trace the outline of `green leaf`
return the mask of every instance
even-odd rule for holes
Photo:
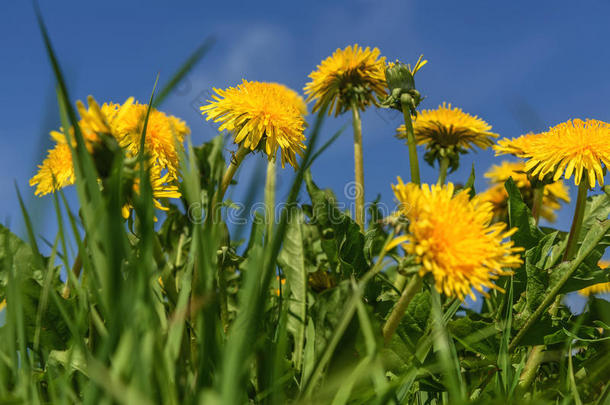
[[[16,266],[16,273],[23,278],[34,278],[41,286],[43,282],[43,272],[36,256],[30,246],[15,235],[7,228],[0,224],[0,302],[6,298],[6,291],[8,280],[8,274],[11,265]]]
[[[421,337],[426,329],[430,315],[431,308],[430,301],[430,294],[428,290],[423,290],[415,295],[409,304],[398,329],[400,334],[408,337],[411,342],[417,342]]]
[[[305,180],[312,203],[312,222],[317,225],[322,236],[322,245],[331,265],[338,266],[339,273],[345,278],[353,274],[357,276],[364,273],[369,267],[364,255],[364,235],[360,232],[360,228],[350,217],[339,210],[336,205],[336,199],[331,190],[320,190],[313,181],[311,174],[308,170],[305,175]]]
[[[494,359],[499,351],[499,343],[496,337],[497,333],[496,326],[488,320],[481,318],[477,319],[476,314],[472,313],[467,316],[455,319],[448,323],[448,328],[452,336],[465,348],[488,359]]]
[[[543,300],[549,286],[549,272],[540,264],[544,264],[544,260],[553,245],[555,238],[556,240],[557,232],[544,236],[537,246],[527,251],[525,257],[525,270],[527,278],[526,287],[526,297],[527,307],[532,311],[536,309]],[[520,290],[516,288],[515,292],[520,295]]]
[[[592,196],[587,199],[581,233],[579,236],[579,243],[581,243],[587,232],[595,223],[607,219],[610,214],[610,199],[607,193]],[[562,233],[564,238],[552,251],[548,258],[549,268],[551,265],[555,265],[562,259],[567,243],[567,233]],[[598,263],[595,261],[594,265]]]
[[[475,171],[474,162],[472,165],[470,174],[468,179],[465,185],[464,186],[465,189],[469,189],[469,194],[472,199],[476,194],[475,187],[474,188],[475,180]]]
[[[543,234],[537,226],[530,210],[525,203],[519,190],[511,177],[505,183],[505,187],[508,193],[508,202],[509,224],[511,228],[518,227],[517,231],[512,237],[516,245],[529,249],[537,245]]]
[[[552,286],[560,281],[566,273],[571,273],[567,281],[564,283],[559,291],[563,294],[574,291],[576,291],[594,284],[608,282],[608,270],[599,268],[598,264],[606,249],[610,242],[610,234],[607,233],[607,225],[609,220],[601,222],[595,221],[584,237],[576,257],[574,261],[564,262],[561,263],[551,271],[550,278],[550,285]],[[578,263],[576,269],[573,269],[573,263]]]
[[[290,312],[293,315],[288,318],[288,329],[292,334],[294,338],[293,360],[296,369],[301,370],[303,358],[307,309],[307,286],[308,270],[306,265],[302,231],[301,226],[303,222],[303,214],[300,210],[292,214],[289,221],[284,240],[282,249],[278,257],[278,262],[286,277],[291,295],[289,303]]]
[[[40,267],[41,263],[29,245],[23,241],[4,226],[0,225],[0,302],[6,298],[7,288],[14,288],[20,297],[27,341],[31,347],[38,325],[39,329],[41,346],[50,349],[61,349],[66,347],[70,337],[70,333],[59,311],[55,305],[46,305],[37,324],[37,316],[44,283],[44,275],[47,270]],[[62,286],[58,269],[51,267],[50,271],[56,274],[50,274],[49,285],[51,289],[48,293],[58,295],[56,290]],[[13,285],[8,285],[8,274],[12,265],[15,270],[16,278]],[[11,305],[10,299],[6,301]]]
[[[378,255],[383,247],[388,235],[380,221],[383,219],[383,214],[379,207],[379,202],[381,198],[379,194],[368,209],[370,221],[364,236],[364,252],[366,259],[370,262],[372,262],[374,257]]]
[[[610,197],[605,193],[592,196],[587,199],[587,203],[585,210],[582,228],[584,230],[580,237],[584,237],[586,230],[590,228],[595,222],[607,219],[610,214]]]
[[[47,361],[47,368],[61,367],[67,371],[70,376],[74,371],[78,371],[87,377],[87,364],[86,359],[82,353],[74,347],[72,347],[66,350],[52,350],[49,354]]]

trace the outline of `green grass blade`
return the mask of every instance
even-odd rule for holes
[[[189,57],[168,82],[160,91],[153,105],[156,109],[167,97],[175,87],[194,67],[208,52],[213,45],[215,41],[213,38],[207,38]]]

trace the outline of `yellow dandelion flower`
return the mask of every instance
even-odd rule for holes
[[[301,97],[294,91],[281,84],[260,82],[243,80],[240,85],[223,90],[214,88],[216,94],[212,96],[214,100],[201,107],[202,114],[207,116],[206,121],[211,119],[215,122],[222,122],[219,130],[227,130],[233,133],[235,142],[251,150],[261,149],[268,155],[269,160],[275,160],[278,148],[281,148],[281,162],[283,168],[287,162],[294,167],[298,167],[295,155],[303,155],[305,137],[303,133],[305,126],[305,120],[303,116],[306,111],[306,107]]]
[[[517,229],[506,231],[506,224],[502,223],[491,224],[493,214],[491,204],[482,201],[477,197],[470,199],[466,189],[454,195],[454,184],[428,186],[424,185],[420,188],[412,184],[405,184],[398,177],[398,184],[392,187],[401,207],[401,212],[409,221],[408,234],[398,238],[406,252],[415,256],[417,261],[421,263],[420,276],[431,273],[437,290],[446,295],[462,299],[468,294],[475,300],[473,289],[485,294],[484,288],[501,289],[492,282],[500,276],[512,274],[507,268],[518,267],[522,262],[518,252],[523,249],[513,246],[513,241],[506,241]]]
[[[54,147],[49,150],[47,157],[40,166],[37,174],[31,178],[29,182],[30,186],[36,186],[35,195],[40,196],[48,194],[66,186],[72,185],[75,180],[74,168],[70,149],[64,129],[60,127],[60,131],[51,131],[50,136],[56,143]],[[81,118],[78,123],[87,148],[91,153],[93,144],[99,141],[98,133],[113,135],[109,123],[116,119],[120,119],[125,112],[125,108],[132,103],[134,99],[128,99],[124,105],[116,108],[100,107],[93,97],[89,96],[88,100],[89,108],[85,107],[81,101],[77,101],[77,109]],[[74,129],[70,128],[68,136],[73,147],[75,147]]]
[[[88,100],[88,108],[81,102],[77,101],[77,110],[80,116],[78,124],[83,136],[87,149],[92,153],[94,144],[99,141],[99,134],[104,134],[115,138],[119,143],[139,129],[136,117],[137,111],[143,108],[145,113],[147,106],[132,103],[135,101],[131,98],[121,105],[112,103],[107,103],[101,106],[90,96]],[[47,194],[74,183],[75,177],[72,156],[68,140],[75,147],[74,129],[70,127],[67,137],[62,127],[61,132],[52,131],[51,136],[56,143],[54,147],[49,151],[47,157],[39,167],[39,171],[30,181],[30,186],[36,186],[35,194],[40,196]],[[149,126],[147,130],[147,138],[151,134],[151,142],[146,141],[146,148],[150,148],[151,160],[150,176],[155,206],[160,209],[166,209],[159,203],[158,198],[179,198],[180,194],[175,183],[175,175],[176,171],[172,172],[167,161],[162,156],[170,156],[155,152],[159,136],[158,134],[164,125],[175,127],[180,132],[188,131],[187,127],[179,120],[174,117],[168,117],[154,109],[149,118]],[[127,156],[134,157],[137,153],[129,143],[122,142]],[[129,203],[123,209],[124,216],[129,214]],[[138,190],[137,177],[134,183],[134,191]],[[175,160],[177,165],[177,154]]]
[[[170,179],[178,179],[179,161],[178,163],[179,149],[183,149],[183,143],[186,135],[190,134],[190,129],[185,122],[178,118],[164,113],[155,109],[151,109],[148,120],[145,141],[145,149],[158,164],[169,173]],[[111,122],[112,129],[120,145],[131,153],[134,157],[139,153],[144,122],[148,108],[146,104],[135,103],[128,106],[121,119],[116,119]],[[118,110],[119,106],[112,104],[102,106],[109,109]]]
[[[490,203],[493,205],[494,214],[496,218],[503,219],[507,217],[507,206],[508,194],[503,184],[511,177],[520,191],[526,203],[531,207],[533,203],[534,195],[534,191],[525,169],[525,163],[521,161],[517,162],[512,162],[504,161],[499,165],[493,165],[484,176],[490,180],[491,187],[479,195],[481,199]],[[569,191],[561,179],[557,181],[549,184],[544,187],[540,216],[551,222],[555,221],[556,218],[555,211],[561,208],[561,202],[570,203]]]
[[[6,306],[6,299],[5,299],[1,301],[0,304],[0,313]]]
[[[578,292],[582,295],[587,297],[592,295],[610,293],[610,282],[601,283],[595,284],[580,290]],[[603,269],[607,269],[610,265],[610,261],[602,260],[598,262],[598,266]]]
[[[169,209],[163,206],[158,199],[163,198],[180,198],[181,194],[178,187],[172,181],[172,179],[169,173],[162,174],[162,167],[155,161],[153,161],[150,166],[149,173],[153,198],[153,203],[155,208],[165,211]],[[125,219],[129,217],[132,206],[130,202],[122,206],[122,214]],[[135,177],[133,185],[133,189],[136,194],[139,193],[140,185],[139,177]]]
[[[511,140],[502,140],[495,148],[497,154],[511,153],[526,160],[526,169],[531,175],[541,179],[548,175],[557,180],[563,176],[568,180],[574,173],[574,184],[579,185],[583,176],[587,175],[590,188],[595,187],[597,181],[600,185],[604,185],[603,172],[603,166],[607,167],[610,163],[610,124],[605,122],[591,119],[584,120],[574,119],[560,124],[541,134],[524,136]]]
[[[493,165],[483,176],[490,180],[491,185],[504,184],[511,176],[517,187],[522,188],[531,185],[524,170],[525,165],[522,161],[514,162],[504,161],[499,165]]]
[[[491,204],[494,216],[494,221],[500,220],[505,222],[508,217],[508,194],[505,189],[503,185],[494,185],[489,188],[483,192],[479,193],[479,198],[483,201],[487,202]]]
[[[525,150],[529,149],[531,144],[536,141],[536,139],[543,134],[539,134],[530,133],[511,139],[505,138],[498,140],[497,144],[493,146],[494,151],[496,152],[496,156],[503,154],[510,154],[514,155],[518,157],[522,157]]]
[[[29,186],[36,186],[35,193],[36,196],[43,196],[64,187],[74,184],[75,178],[70,147],[65,143],[57,143],[54,148],[49,150],[46,159],[38,166],[39,170],[37,174],[32,177],[29,182]]]
[[[445,148],[455,146],[465,149],[472,149],[476,146],[482,149],[485,149],[493,144],[493,138],[498,138],[497,134],[490,132],[492,127],[482,119],[464,112],[460,108],[456,107],[452,108],[451,104],[444,103],[435,110],[423,110],[417,115],[413,124],[414,134],[419,145],[426,145],[431,149],[435,146],[439,146]],[[397,131],[397,136],[402,138],[406,137],[405,126],[401,125]]]
[[[380,52],[378,48],[370,49],[369,47],[363,48],[356,44],[342,49],[337,49],[332,55],[321,62],[309,76],[311,81],[305,85],[304,92],[308,95],[307,102],[315,100],[313,112],[318,111],[325,103],[329,103],[328,115],[334,110],[336,116],[350,109],[355,104],[361,111],[372,104],[377,106],[377,97],[386,97],[385,57],[380,57]]]

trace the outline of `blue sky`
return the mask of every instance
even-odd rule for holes
[[[216,131],[202,119],[197,109],[212,87],[224,87],[238,83],[243,79],[280,82],[301,91],[311,70],[338,47],[356,43],[366,46],[378,46],[385,57],[413,63],[422,52],[430,62],[417,76],[417,86],[425,97],[422,108],[434,108],[445,100],[487,120],[501,136],[516,136],[529,131],[538,131],[571,118],[596,118],[610,122],[610,48],[606,44],[610,36],[610,3],[599,1],[574,2],[528,1],[495,2],[379,1],[270,2],[134,1],[75,2],[42,0],[41,8],[58,55],[68,79],[72,97],[83,100],[90,93],[99,101],[123,101],[130,96],[147,101],[157,72],[163,83],[202,40],[212,34],[217,40],[215,46],[161,108],[186,120],[192,129],[194,145],[213,137]],[[42,229],[53,230],[52,217],[43,213],[52,207],[51,198],[36,199],[27,183],[50,144],[48,131],[59,126],[54,99],[54,84],[29,0],[3,0],[0,5],[0,48],[3,56],[0,66],[0,133],[4,147],[0,149],[1,184],[0,220],[22,235],[22,222],[13,185],[15,181]],[[390,185],[399,175],[408,180],[407,148],[392,135],[402,119],[399,114],[371,109],[363,117],[366,199],[371,200],[379,193],[387,204],[393,202]],[[333,188],[343,201],[343,186],[353,178],[353,148],[350,128],[316,163],[312,173],[320,186]],[[489,150],[462,158],[462,168],[448,178],[452,181],[465,181],[473,161],[478,174],[477,188],[485,188],[483,173],[493,162],[500,163]],[[350,120],[348,115],[326,121],[324,139]],[[241,169],[240,180],[248,177],[262,158],[256,155]],[[558,227],[568,229],[571,218],[571,206],[560,211]],[[287,168],[280,176],[280,194],[287,192],[291,171]],[[436,181],[436,171],[423,168],[424,181]]]

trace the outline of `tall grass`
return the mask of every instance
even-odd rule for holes
[[[560,262],[567,240],[559,231],[538,228],[513,181],[508,181],[510,224],[519,228],[513,239],[526,249],[524,267],[498,281],[506,292],[490,291],[478,313],[463,307],[460,301],[440,295],[425,278],[423,287],[414,294],[389,339],[385,339],[382,328],[403,291],[398,279],[412,276],[417,270],[388,246],[395,233],[386,227],[373,206],[366,232],[338,207],[333,192],[319,188],[308,170],[316,159],[339,135],[335,134],[320,147],[325,109],[318,113],[308,131],[308,144],[277,225],[265,226],[262,215],[254,217],[246,244],[241,248],[224,221],[205,221],[206,208],[220,184],[226,165],[222,135],[194,148],[189,142],[181,160],[183,207],[172,205],[156,231],[152,192],[143,163],[139,173],[141,188],[134,203],[135,221],[127,226],[121,215],[125,166],[121,153],[110,154],[108,172],[99,188],[100,174],[86,148],[66,84],[43,21],[38,14],[42,35],[57,83],[57,98],[63,128],[75,128],[76,145],[73,149],[79,210],[72,211],[61,191],[53,195],[53,214],[58,226],[49,257],[41,255],[36,236],[40,230],[31,220],[18,192],[29,240],[22,241],[5,227],[0,228],[0,301],[6,298],[5,323],[0,329],[0,403],[170,404],[313,403],[433,404],[450,403],[609,404],[610,358],[608,354],[610,303],[591,297],[583,314],[573,315],[563,307],[553,318],[547,311],[555,296],[607,279],[607,275],[596,264],[608,243],[610,201],[606,193],[591,197],[575,261]],[[161,91],[152,93],[149,106],[158,106],[183,76],[204,56],[211,43],[206,40]],[[532,345],[547,345],[541,366],[534,371],[531,385],[519,385]],[[296,202],[304,184],[309,201]]]

